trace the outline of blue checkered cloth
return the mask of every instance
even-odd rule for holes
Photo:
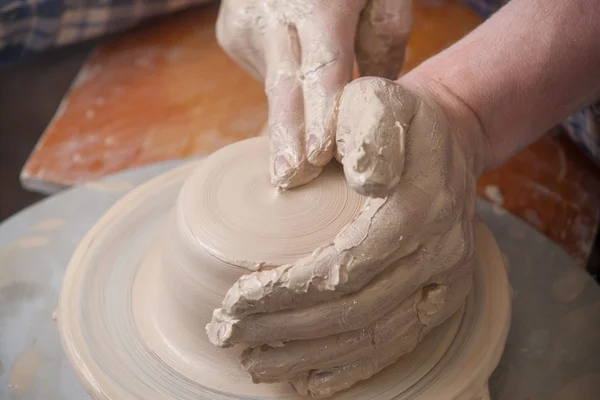
[[[0,66],[48,49],[90,39],[125,29],[135,25],[144,19],[178,10],[189,6],[208,2],[212,0],[0,0]],[[600,103],[572,116],[561,124],[570,138],[574,141],[600,166]],[[486,19],[509,0],[462,0]]]
[[[131,27],[146,18],[175,11],[191,5],[208,2],[210,0],[0,0],[0,64],[6,64],[48,49],[86,40],[122,30]]]

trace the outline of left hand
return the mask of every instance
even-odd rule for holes
[[[476,124],[463,124],[454,101],[441,102],[448,96],[419,89],[410,90],[396,82],[378,78],[362,78],[347,84],[339,99],[336,133],[337,158],[342,160],[348,185],[370,198],[357,218],[329,244],[292,264],[243,276],[228,292],[221,309],[215,310],[207,331],[212,344],[225,348],[239,343],[257,347],[247,349],[242,355],[242,364],[256,382],[291,381],[300,393],[309,393],[316,397],[329,396],[375,374],[412,350],[429,331],[444,321],[460,307],[471,287],[474,258],[473,224],[475,213],[475,185],[478,172],[477,155],[482,154],[481,135]]]
[[[288,189],[305,184],[315,178],[332,158],[335,146],[334,123],[330,118],[337,94],[352,78],[353,67],[356,60],[361,75],[377,76],[396,79],[402,66],[411,26],[411,0],[222,0],[216,28],[218,41],[231,57],[253,75],[264,82],[269,106],[268,128],[271,141],[270,168],[272,183],[278,187]]]

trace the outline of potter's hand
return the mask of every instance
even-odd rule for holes
[[[223,0],[217,24],[217,35],[219,42],[230,55],[256,77],[264,81],[269,105],[269,132],[271,139],[271,176],[274,184],[284,189],[301,185],[315,178],[332,157],[334,146],[334,124],[331,113],[336,94],[351,79],[354,62],[356,57],[361,75],[372,75],[395,79],[403,63],[405,47],[410,29],[411,11],[411,0]]]
[[[478,129],[466,127],[451,101],[442,102],[443,94],[422,89],[409,90],[395,82],[379,78],[362,78],[347,85],[339,100],[336,131],[337,157],[342,161],[346,178],[351,187],[369,197],[362,212],[332,243],[293,264],[244,276],[230,289],[220,309],[215,310],[208,332],[212,343],[224,347],[239,343],[261,346],[245,350],[241,362],[257,382],[290,380],[301,393],[309,393],[317,397],[329,395],[370,377],[414,348],[425,334],[445,320],[460,307],[471,286],[474,257],[473,227],[476,177],[480,171],[476,157],[480,152]],[[275,346],[279,342],[286,342],[284,347]]]

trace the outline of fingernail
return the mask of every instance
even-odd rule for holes
[[[311,158],[313,158],[318,156],[317,152],[320,153],[320,143],[318,139],[315,135],[311,135],[308,137],[307,144],[307,154],[310,162]]]
[[[275,174],[277,178],[282,178],[288,176],[292,172],[293,168],[291,164],[287,158],[283,155],[277,155],[274,160],[274,168]]]

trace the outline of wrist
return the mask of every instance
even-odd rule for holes
[[[425,96],[437,104],[444,113],[449,122],[453,127],[452,131],[456,134],[464,149],[468,152],[467,156],[471,159],[472,168],[477,178],[484,172],[497,166],[496,158],[493,152],[492,147],[484,126],[479,116],[471,106],[440,79],[433,78],[427,74],[420,72],[418,68],[401,77],[397,82],[408,89],[420,95]]]

